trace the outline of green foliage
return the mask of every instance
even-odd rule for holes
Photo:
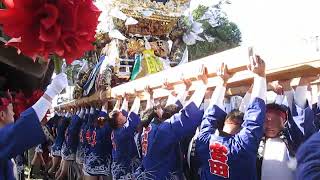
[[[188,46],[189,52],[189,59],[190,61],[205,57],[223,51],[239,46],[241,39],[241,33],[236,24],[229,21],[222,11],[219,11],[217,15],[219,26],[213,28],[208,21],[204,20],[200,20],[201,18],[209,8],[204,6],[199,6],[193,13],[194,20],[198,22],[202,23],[204,31],[200,36],[204,38],[204,34],[205,35],[215,38],[213,42],[204,41],[206,42],[197,41],[195,45]]]
[[[193,11],[192,14],[195,21],[198,21],[204,14],[204,13],[210,8],[202,5],[199,5],[198,8]]]
[[[77,76],[82,66],[79,64],[76,64],[72,65],[67,65],[66,70],[66,72],[65,72],[67,75],[69,81],[69,85],[75,85],[77,78],[78,80]]]

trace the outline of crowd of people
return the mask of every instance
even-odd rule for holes
[[[45,147],[50,147],[52,159],[50,166],[47,172],[50,177],[56,179],[75,179],[96,180],[100,179],[129,180],[165,180],[169,179],[182,180],[221,180],[225,179],[238,180],[263,180],[320,179],[320,140],[318,131],[320,127],[319,115],[320,109],[320,101],[313,105],[310,100],[310,83],[316,80],[319,76],[301,77],[298,86],[294,88],[290,85],[291,80],[282,80],[272,86],[277,95],[273,103],[266,104],[267,86],[265,68],[265,63],[259,55],[251,56],[248,68],[254,75],[253,84],[244,97],[239,107],[232,109],[226,107],[224,102],[228,80],[234,75],[229,73],[228,67],[223,63],[218,70],[219,82],[216,86],[209,100],[204,100],[207,92],[208,78],[205,69],[203,74],[198,77],[201,82],[189,99],[190,89],[192,82],[188,79],[183,79],[185,90],[175,91],[172,85],[165,83],[163,87],[170,91],[169,97],[165,101],[153,99],[153,89],[146,87],[148,98],[146,105],[142,109],[142,104],[138,92],[129,111],[129,99],[127,95],[118,96],[116,103],[112,109],[108,103],[101,107],[82,107],[65,112],[56,112],[54,116],[45,123],[40,124],[50,106],[50,100],[66,86],[66,80],[64,74],[59,75],[55,78],[43,97],[31,108],[22,114],[22,119],[13,124],[10,118],[12,114],[10,101],[2,101],[0,112],[0,179],[13,179],[11,158],[27,149],[39,144],[36,149],[35,158],[40,158],[44,165],[42,154]]]

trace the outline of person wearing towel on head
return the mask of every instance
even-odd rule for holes
[[[278,94],[275,103],[267,104],[266,117],[264,125],[264,136],[261,141],[258,152],[257,168],[258,178],[263,180],[282,179],[289,180],[294,179],[294,172],[296,164],[295,157],[297,150],[301,144],[313,134],[316,130],[314,123],[314,113],[308,105],[307,94],[308,94],[307,87],[313,79],[312,77],[301,77],[299,84],[295,91],[293,89],[290,85],[291,80],[279,81],[279,85],[274,87],[274,91]]]

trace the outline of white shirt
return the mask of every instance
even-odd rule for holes
[[[261,179],[264,180],[293,180],[294,176],[293,171],[289,168],[288,164],[290,160],[290,159],[286,145],[280,138],[268,138],[265,145],[264,152],[264,153],[261,171]]]

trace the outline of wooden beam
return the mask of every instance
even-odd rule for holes
[[[126,92],[128,93],[132,93],[136,90],[142,92],[147,85],[154,89],[154,94],[155,98],[163,97],[168,95],[168,91],[161,89],[162,86],[165,81],[174,84],[177,89],[181,88],[183,85],[181,77],[193,79],[193,84],[190,91],[194,91],[197,87],[198,83],[202,83],[195,78],[200,74],[203,65],[208,68],[209,78],[209,91],[214,89],[217,83],[216,70],[218,65],[219,65],[223,62],[228,65],[230,71],[235,74],[229,81],[227,95],[244,94],[246,91],[247,87],[251,85],[253,76],[251,72],[247,71],[246,67],[249,61],[248,54],[248,47],[238,47],[233,49],[220,53],[195,61],[188,63],[145,77],[112,88],[111,92],[108,91],[108,98],[113,98]],[[315,75],[320,73],[320,54],[297,54],[297,52],[292,52],[292,54],[266,53],[260,55],[266,61],[266,73],[268,82],[276,80],[290,79],[303,76],[304,75]],[[142,100],[146,100],[146,98],[143,94]]]
[[[112,89],[112,98],[117,94],[123,94],[125,90],[127,92],[132,92],[135,90],[142,91],[147,84],[154,89],[159,89],[165,80],[176,85],[182,84],[181,77],[191,78],[194,82],[204,64],[208,69],[209,77],[215,79],[217,66],[224,62],[227,64],[231,72],[235,73],[234,77],[229,80],[230,86],[235,87],[251,83],[252,74],[246,70],[246,66],[249,62],[248,57],[248,48],[244,47],[238,47],[233,49],[220,53],[195,61],[185,64],[154,74],[148,76],[116,87]],[[266,61],[266,70],[268,77],[268,81],[279,79],[298,77],[302,75],[319,73],[320,63],[320,54],[309,56],[309,54],[303,55],[298,54],[294,56],[289,53],[286,57],[282,54],[264,54],[260,56]],[[213,84],[216,83],[216,80],[211,80]]]

